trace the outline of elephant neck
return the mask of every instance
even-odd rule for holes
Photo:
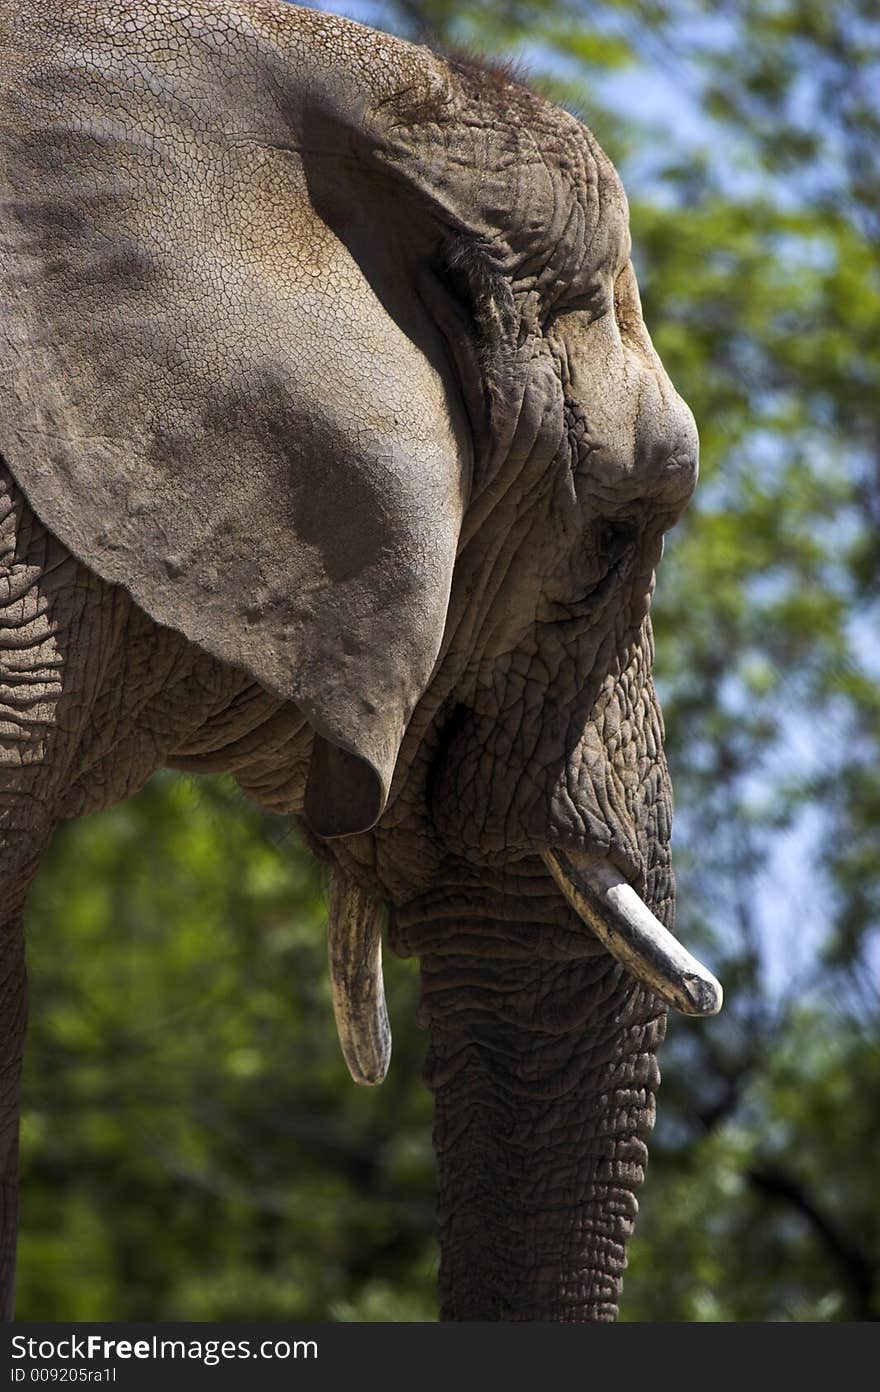
[[[422,1021],[431,1035],[425,1078],[435,1097],[434,1137],[439,1173],[441,1318],[452,1320],[588,1322],[614,1320],[637,1206],[635,1192],[643,1178],[648,1155],[643,1138],[652,1126],[658,1073],[654,1053],[664,1034],[666,1012],[604,952],[577,959],[539,956],[540,923],[531,944],[505,933],[503,920],[476,922],[449,937],[455,949],[444,952],[437,920],[395,927],[408,949],[431,945],[421,955]]]

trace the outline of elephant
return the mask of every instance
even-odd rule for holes
[[[441,1319],[580,1322],[614,1319],[647,1151],[667,1008],[709,1017],[721,1006],[720,984],[674,937],[670,783],[652,667],[651,597],[665,532],[680,518],[697,482],[698,433],[649,340],[632,265],[627,201],[617,173],[589,130],[501,64],[436,53],[337,16],[267,0],[0,0],[0,915],[2,951],[2,1278],[5,1315],[13,1316],[19,1091],[26,1009],[23,902],[56,824],[124,800],[163,766],[199,773],[226,771],[262,806],[295,818],[310,849],[330,866],[328,942],[334,1010],[343,1054],[357,1083],[380,1083],[391,1056],[380,953],[418,957],[438,1172]]]

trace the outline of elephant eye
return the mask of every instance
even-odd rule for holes
[[[633,546],[637,538],[638,528],[634,522],[626,519],[606,519],[599,522],[597,536],[597,547],[600,556],[609,568],[617,563]]]
[[[547,593],[540,612],[542,620],[550,622],[581,622],[594,619],[597,606],[612,596],[631,571],[631,563],[640,534],[639,524],[633,520],[621,518],[598,518],[592,526],[592,538],[586,542],[590,555],[587,563],[591,572],[590,582],[573,598],[568,595]]]

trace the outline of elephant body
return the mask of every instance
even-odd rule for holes
[[[6,1309],[12,1304],[19,1076],[25,1013],[22,916],[25,894],[58,818],[83,815],[129,796],[160,767],[232,772],[250,797],[299,819],[311,847],[334,867],[330,952],[341,1041],[355,1077],[377,1082],[387,1062],[376,924],[387,913],[389,946],[420,959],[439,1170],[442,1310],[447,1319],[613,1319],[644,1166],[672,963],[671,794],[651,669],[650,597],[664,533],[686,505],[696,479],[696,429],[647,338],[631,268],[625,198],[612,166],[584,127],[497,69],[447,60],[342,19],[263,0],[128,0],[118,5],[0,0],[0,867],[3,970],[2,1239]],[[617,946],[616,906],[639,894],[633,921],[666,947]]]

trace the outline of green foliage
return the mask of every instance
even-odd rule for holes
[[[737,1091],[735,1108],[721,1126],[708,1110],[697,1125],[655,1147],[637,1238],[631,1245],[624,1318],[663,1320],[801,1320],[878,1319],[880,1309],[876,1264],[880,1233],[872,1155],[876,1148],[876,1119],[880,1102],[880,1052],[873,1037],[851,1020],[836,1018],[826,1009],[791,1009],[775,1024],[774,1047],[751,1060],[751,1076],[729,1080]]]
[[[880,25],[868,0],[600,0],[595,4],[391,0],[365,16],[415,38],[527,57],[537,80],[584,115],[625,171],[646,317],[673,379],[696,413],[702,436],[702,483],[688,517],[671,539],[656,598],[658,670],[677,794],[680,932],[719,965],[729,1003],[713,1024],[673,1023],[664,1052],[660,1115],[624,1304],[624,1318],[683,1320],[867,1319],[880,1316],[880,1236],[873,1164],[880,1093],[876,930],[880,921],[880,164]],[[380,1094],[354,1089],[337,1054],[325,975],[322,883],[287,828],[242,801],[227,783],[160,778],[122,809],[61,830],[31,901],[29,928],[33,999],[26,1083],[21,1309],[28,1318],[432,1318],[436,1269],[429,1103],[418,1079],[423,1043],[414,1026],[418,981],[409,964],[388,963],[396,1057]],[[642,117],[641,84],[663,79],[670,119]]]
[[[25,1183],[19,1302],[28,1318],[125,1319],[316,1318],[378,1318],[389,1303],[395,1318],[431,1318],[434,1308],[433,1186],[429,1098],[417,1082],[423,1046],[415,1030],[416,974],[411,964],[388,964],[389,1006],[395,1018],[395,1066],[380,1096],[351,1085],[335,1039],[325,960],[326,899],[319,871],[282,822],[267,818],[224,781],[193,782],[166,775],[109,815],[61,828],[32,897],[28,916],[32,999],[22,1146]]]

